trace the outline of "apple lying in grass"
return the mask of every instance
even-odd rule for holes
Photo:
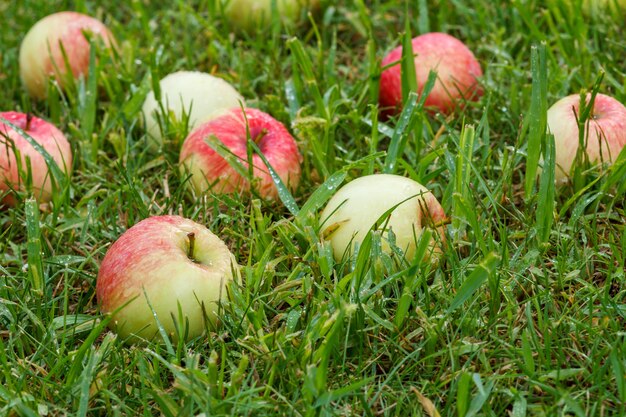
[[[428,33],[417,37],[412,40],[412,45],[418,89],[418,93],[422,92],[431,70],[437,72],[437,81],[425,101],[425,107],[431,107],[446,114],[451,112],[466,100],[475,100],[483,94],[477,79],[483,75],[480,65],[472,53],[464,43],[454,37],[444,33]],[[401,69],[402,45],[389,53],[382,61],[383,68],[392,65],[381,72],[379,102],[384,114],[392,115],[401,112],[403,103]]]
[[[198,337],[219,323],[218,313],[221,302],[227,300],[227,285],[237,277],[237,263],[224,242],[202,225],[182,217],[167,215],[147,218],[127,230],[108,250],[103,260],[97,277],[96,290],[98,302],[103,313],[113,315],[109,326],[122,337],[131,341],[150,340],[160,336],[155,315],[167,334],[176,340],[182,337],[186,340]]]
[[[248,133],[251,140],[257,145],[264,157],[290,191],[297,189],[301,174],[301,157],[296,142],[284,125],[269,115],[259,110],[250,108],[245,109],[235,108],[201,125],[188,136],[183,144],[180,155],[180,161],[183,172],[191,175],[190,181],[197,193],[204,193],[210,190],[214,193],[238,193],[250,191],[250,182],[236,168],[238,162],[246,174],[250,169],[248,165]],[[253,187],[262,198],[271,199],[278,197],[278,190],[268,168],[259,155],[253,151],[252,160]],[[234,163],[224,158],[219,152],[234,159]]]
[[[609,12],[622,12],[622,16],[626,10],[626,0],[583,0],[582,5],[582,10],[584,14],[591,15],[597,15],[599,16],[604,15]],[[575,4],[575,0],[571,2]]]
[[[231,108],[238,107],[244,103],[244,99],[229,83],[222,79],[203,72],[187,71],[180,71],[168,75],[160,81],[161,99],[159,104],[156,99],[153,91],[149,93],[143,105],[142,112],[144,116],[149,136],[158,143],[162,142],[161,126],[168,126],[163,121],[165,117],[171,117],[180,122],[187,114],[189,131],[191,131],[201,123]],[[165,110],[166,114],[162,113],[161,109]]]
[[[603,94],[597,94],[590,117],[585,126],[585,132],[586,151],[590,163],[612,162],[619,154],[626,144],[626,108],[623,104],[611,97]],[[555,143],[555,158],[556,168],[555,177],[558,184],[567,182],[579,145],[579,132],[577,120],[580,114],[580,95],[575,94],[566,97],[555,103],[548,111],[547,119],[549,131],[554,135]],[[587,95],[587,104],[591,96]]]
[[[44,157],[23,135],[28,135],[50,155],[60,170],[67,174],[71,171],[72,163],[72,153],[70,145],[63,133],[51,123],[33,116],[17,112],[1,112],[0,117],[0,194],[4,194],[9,190],[24,189],[25,185],[31,185],[33,194],[40,202],[50,201],[54,188],[52,175]],[[10,205],[15,205],[16,201],[14,196],[9,192],[1,202]],[[22,130],[23,134],[16,130],[4,121],[8,122]],[[18,159],[15,152],[19,155]]]
[[[221,0],[224,5],[224,13],[233,28],[249,33],[253,33],[261,30],[265,30],[272,21],[272,2],[275,0]],[[276,10],[279,20],[285,25],[289,26],[297,23],[305,19],[308,11],[315,12],[320,6],[320,0],[276,0]]]
[[[41,99],[47,98],[48,79],[54,78],[62,89],[67,87],[66,79],[77,78],[87,75],[90,57],[90,48],[89,37],[108,48],[115,44],[113,36],[104,24],[95,18],[75,12],[66,11],[50,15],[40,20],[31,28],[22,41],[19,56],[20,75],[29,94],[34,98]]]
[[[322,226],[321,232],[324,239],[330,241],[337,262],[352,256],[356,243],[360,244],[372,228],[385,212],[397,205],[390,215],[377,226],[375,230],[382,230],[386,224],[383,234],[383,249],[389,252],[388,231],[392,231],[395,236],[395,245],[403,250],[407,260],[412,260],[415,254],[416,244],[424,228],[432,228],[434,232],[427,255],[437,261],[445,240],[443,223],[446,217],[441,205],[429,190],[415,181],[398,175],[376,174],[357,178],[339,189],[330,200],[322,212],[320,222]]]

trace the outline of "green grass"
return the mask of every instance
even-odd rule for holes
[[[49,205],[40,207],[23,191],[18,207],[0,211],[0,415],[299,415],[434,416],[434,408],[442,416],[605,416],[626,414],[625,165],[601,176],[579,172],[572,185],[554,190],[549,162],[539,181],[534,174],[541,157],[550,162],[553,146],[544,129],[546,107],[565,95],[594,89],[626,102],[625,12],[587,17],[575,11],[576,0],[451,1],[349,0],[333,3],[315,22],[287,31],[276,24],[256,36],[235,36],[211,1],[81,1],[5,0],[0,3],[0,110],[30,111],[57,124],[70,137],[75,157],[73,175]],[[128,346],[109,332],[95,300],[95,279],[107,247],[125,230],[148,215],[180,214],[205,224],[226,241],[242,266],[243,282],[224,309],[222,329],[187,343]],[[233,83],[252,105],[272,114],[292,130],[304,155],[302,184],[294,194],[282,196],[287,204],[232,197],[207,199],[192,195],[178,169],[178,150],[187,132],[183,123],[157,153],[149,148],[137,112],[154,79],[181,68],[212,72]],[[431,188],[451,218],[441,265],[405,264],[380,250],[380,236],[374,234],[354,263],[334,264],[331,249],[318,238],[319,211],[337,186],[364,174],[386,171],[412,177]],[[379,65],[383,55],[408,37],[429,31],[445,31],[464,40],[482,63],[484,97],[450,118],[429,114],[415,101],[414,112],[399,120],[379,121],[377,105]],[[20,84],[17,58],[21,39],[32,23],[61,8],[79,10],[103,19],[120,42],[120,57],[102,57],[88,81],[66,95],[53,94],[45,103],[31,101]]]

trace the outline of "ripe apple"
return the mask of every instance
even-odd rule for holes
[[[423,35],[415,37],[412,42],[418,89],[418,94],[422,92],[431,70],[437,72],[437,81],[425,101],[425,106],[434,108],[446,114],[450,113],[465,100],[475,100],[483,94],[477,80],[483,74],[480,65],[472,53],[464,43],[454,37],[444,33],[428,33]],[[402,83],[400,62],[402,55],[402,45],[390,52],[382,61],[382,66],[385,67],[395,62],[396,64],[384,70],[381,75],[379,101],[384,113],[390,115],[399,113],[402,108]]]
[[[208,324],[215,326],[218,322],[218,311],[220,302],[227,300],[227,285],[237,277],[237,262],[224,242],[202,225],[179,216],[166,215],[147,218],[127,230],[108,250],[103,260],[97,277],[96,294],[101,311],[105,314],[114,314],[109,326],[123,338],[135,341],[142,339],[150,340],[159,336],[154,313],[167,333],[175,339],[184,336],[186,341],[202,335]],[[180,317],[179,308],[185,325],[186,334],[176,334]]]
[[[24,37],[20,49],[19,57],[20,75],[29,94],[34,98],[43,99],[47,97],[48,79],[53,78],[58,82],[61,88],[65,88],[69,70],[75,79],[86,74],[89,68],[90,48],[89,40],[84,35],[88,34],[101,41],[107,48],[115,44],[113,36],[104,24],[98,20],[89,16],[75,12],[65,11],[46,16],[35,24]],[[67,58],[66,64],[64,53]]]
[[[388,230],[392,230],[396,240],[395,245],[404,251],[406,259],[411,260],[414,256],[417,242],[424,228],[429,227],[435,229],[430,247],[430,256],[437,260],[445,239],[443,221],[446,217],[442,207],[432,193],[425,187],[411,179],[396,175],[386,174],[374,174],[355,179],[338,190],[327,204],[321,214],[322,237],[331,242],[336,262],[352,255],[356,243],[360,244],[372,227],[383,214],[394,206],[398,205],[389,217],[384,230],[383,249],[389,252],[390,248],[386,239]],[[382,231],[385,221],[375,229]]]
[[[160,81],[161,97],[161,103],[168,114],[163,114],[152,90],[148,95],[143,105],[142,112],[146,122],[146,128],[150,137],[158,143],[162,143],[162,135],[158,120],[167,117],[172,117],[179,121],[183,119],[184,114],[189,115],[189,130],[191,131],[201,123],[210,119],[231,108],[238,107],[245,102],[243,98],[229,83],[222,79],[203,72],[187,71],[179,71],[168,75]]]
[[[218,117],[206,122],[190,133],[183,144],[180,155],[180,161],[183,172],[192,175],[190,180],[196,192],[203,193],[210,190],[215,193],[232,193],[248,191],[250,187],[249,181],[240,175],[234,167],[208,144],[207,139],[216,138],[236,157],[246,170],[248,169],[248,157],[247,132],[285,185],[292,191],[297,188],[301,174],[300,165],[302,158],[298,150],[296,142],[284,125],[260,110],[249,108],[244,111],[240,108],[234,108]],[[256,182],[253,186],[263,198],[272,199],[277,197],[277,189],[267,167],[258,154],[254,153],[252,157],[253,175]]]
[[[582,5],[582,9],[585,14],[590,15],[597,15],[599,16],[611,11],[626,11],[626,0],[583,0]]]
[[[611,162],[616,158],[626,144],[626,108],[623,104],[611,97],[603,94],[596,94],[591,115],[585,126],[586,151],[590,163]],[[577,118],[580,114],[580,95],[574,94],[561,99],[550,107],[547,116],[548,129],[554,135],[556,171],[555,176],[557,183],[563,183],[567,182],[579,145],[579,133]],[[587,101],[591,98],[588,94]]]
[[[32,182],[33,194],[41,202],[50,201],[53,190],[51,174],[44,158],[23,136],[3,121],[7,121],[21,129],[45,149],[64,173],[69,174],[72,166],[72,153],[70,145],[63,133],[52,124],[42,119],[18,112],[1,112],[0,117],[0,195],[11,189],[23,189],[25,180],[30,177]],[[17,203],[13,195],[7,194],[1,202],[12,206]],[[18,152],[20,158],[18,163],[14,150]]]
[[[234,28],[251,34],[265,29],[272,19],[272,0],[221,0],[224,5],[224,14]],[[283,24],[288,26],[298,23],[304,18],[307,11],[315,12],[320,6],[320,0],[276,0],[276,6],[279,19]]]

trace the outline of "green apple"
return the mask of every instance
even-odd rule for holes
[[[161,144],[163,140],[159,119],[170,117],[178,121],[182,120],[185,113],[188,117],[188,127],[190,132],[201,124],[232,108],[237,108],[244,104],[244,99],[234,87],[221,78],[206,73],[194,71],[179,71],[165,76],[160,82],[161,98],[160,103],[156,100],[153,90],[149,93],[144,102],[142,112],[149,137],[153,143]],[[165,111],[165,115],[161,110]]]
[[[320,222],[322,226],[321,233],[323,239],[330,241],[337,262],[351,256],[355,248],[354,245],[363,241],[368,232],[385,213],[396,206],[386,221],[382,221],[375,230],[383,231],[383,250],[388,252],[390,248],[386,238],[390,229],[395,236],[395,245],[404,251],[405,257],[410,261],[414,256],[417,242],[424,228],[429,227],[434,231],[429,253],[433,260],[438,260],[445,239],[443,222],[446,218],[443,209],[433,194],[424,186],[411,179],[396,175],[384,174],[376,174],[358,178],[345,185],[335,193],[322,212]]]
[[[307,11],[315,12],[320,6],[320,0],[218,0],[224,5],[224,12],[230,23],[233,27],[248,33],[254,33],[260,30],[263,31],[268,26],[272,19],[273,3],[275,1],[276,11],[278,13],[279,19],[283,24],[288,26],[300,22],[306,15]]]
[[[626,0],[583,0],[582,5],[582,9],[585,14],[590,15],[599,16],[605,13],[612,11],[622,11],[622,15],[626,15]]]

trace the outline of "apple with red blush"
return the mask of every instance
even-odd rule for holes
[[[626,145],[626,108],[622,103],[607,95],[597,93],[595,97],[592,110],[585,124],[585,134],[584,141],[586,145],[585,151],[591,164],[612,163]],[[580,145],[578,119],[580,115],[580,105],[581,95],[573,94],[558,101],[551,106],[547,115],[548,131],[554,135],[555,145],[555,177],[558,184],[562,184],[568,181]],[[585,98],[587,105],[591,97],[589,93]]]
[[[236,168],[214,148],[221,145],[228,152],[234,156],[247,172],[250,168],[248,164],[249,139],[255,143],[267,161],[287,188],[293,191],[297,188],[301,174],[301,156],[295,140],[284,125],[268,114],[253,108],[234,108],[221,115],[202,124],[188,135],[183,144],[179,157],[182,173],[191,176],[190,182],[196,192],[202,194],[209,191],[216,194],[245,193],[254,188],[263,199],[275,199],[278,195],[278,190],[269,169],[259,154],[253,152],[251,160],[252,168],[252,187],[248,178],[241,175]],[[211,144],[212,139],[218,140]]]
[[[161,338],[159,323],[169,338],[188,340],[201,336],[208,329],[214,329],[220,322],[220,304],[228,300],[228,287],[234,280],[238,280],[238,266],[234,256],[223,241],[204,226],[191,220],[174,215],[148,217],[134,225],[121,235],[108,250],[101,264],[96,281],[96,294],[101,313],[112,316],[108,326],[127,342],[138,342]]]
[[[40,20],[28,31],[21,44],[19,55],[20,76],[29,94],[36,99],[45,99],[48,94],[48,80],[52,78],[58,83],[61,89],[65,89],[67,85],[66,79],[85,77],[88,71],[90,58],[90,44],[87,37],[91,37],[105,48],[112,48],[115,44],[114,37],[107,27],[97,19],[80,13],[69,11],[65,11],[49,15]]]
[[[53,124],[37,117],[19,112],[1,112],[0,117],[0,194],[6,194],[1,202],[12,206],[16,204],[16,199],[10,190],[23,190],[27,182],[31,183],[33,196],[41,202],[46,202],[51,199],[53,191],[53,176],[44,157],[28,140],[25,135],[29,136],[45,150],[52,158],[61,171],[67,175],[71,172],[72,164],[72,153],[70,144],[64,134]],[[18,127],[23,133],[19,132],[12,127]]]
[[[425,100],[425,106],[448,115],[466,101],[477,100],[482,94],[482,90],[478,81],[482,74],[481,66],[471,51],[462,41],[448,34],[434,32],[421,35],[413,38],[412,45],[418,89],[421,95],[431,70],[437,73],[437,81]],[[382,112],[387,115],[399,114],[402,110],[403,100],[401,66],[400,61],[402,57],[403,47],[399,46],[386,55],[382,62],[383,69],[380,80],[379,101]]]

